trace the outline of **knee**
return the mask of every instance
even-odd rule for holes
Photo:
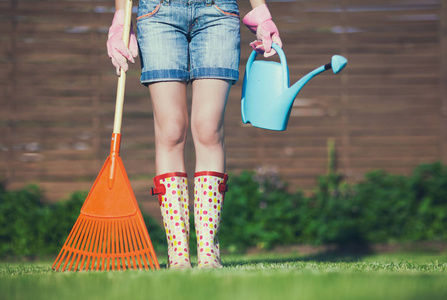
[[[183,120],[177,120],[171,120],[164,122],[157,127],[156,132],[156,143],[161,146],[170,149],[175,147],[179,145],[183,145],[185,143],[187,130],[187,121]]]
[[[192,124],[192,128],[191,128],[195,144],[196,142],[201,146],[211,147],[222,144],[223,140],[223,124],[216,124],[215,120],[201,119],[203,120],[195,120]]]

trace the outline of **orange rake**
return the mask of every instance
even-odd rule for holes
[[[120,132],[124,99],[126,73],[121,70],[117,91],[115,118],[110,153],[101,170],[82,207],[80,215],[77,220],[52,267],[55,270],[67,271],[96,270],[112,270],[160,268],[151,240],[133,192],[122,161],[119,155],[121,136]],[[124,42],[128,47],[132,0],[126,0],[126,15],[124,27]]]

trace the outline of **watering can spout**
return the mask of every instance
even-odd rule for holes
[[[289,95],[293,95],[293,99],[291,101],[293,102],[295,97],[297,96],[300,91],[304,86],[306,84],[314,77],[319,74],[329,69],[332,69],[333,73],[336,74],[342,71],[344,67],[345,67],[347,63],[347,59],[342,56],[338,55],[333,55],[331,61],[331,62],[316,69],[309,73],[303,77],[291,87],[288,89],[291,91],[286,93]]]
[[[334,74],[336,74],[342,71],[346,65],[347,64],[347,60],[345,57],[338,55],[333,55],[331,61],[330,68],[332,68]]]

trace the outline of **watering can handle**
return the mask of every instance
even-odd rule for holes
[[[286,85],[285,88],[289,88],[289,74],[286,57],[281,47],[275,43],[272,43],[272,47],[278,54],[280,58],[281,63],[283,72],[283,81]],[[252,51],[252,52],[248,59],[246,66],[246,75],[248,75],[250,71],[252,65],[258,54],[256,51]]]

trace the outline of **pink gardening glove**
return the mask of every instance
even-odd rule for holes
[[[251,43],[250,42],[250,46],[257,52],[267,57],[273,56],[277,52],[271,48],[272,42],[277,43],[282,49],[282,44],[277,27],[273,21],[270,13],[268,9],[266,3],[257,7],[252,10],[243,18],[243,22],[252,32],[256,34],[257,40]]]
[[[131,25],[130,33],[129,46],[129,50],[125,45],[123,41],[123,30],[125,15],[125,10],[116,10],[111,27],[109,28],[107,46],[107,50],[108,54],[111,59],[112,63],[116,68],[116,72],[119,77],[121,67],[126,73],[129,67],[126,60],[132,61],[130,62],[135,63],[134,57],[138,57],[138,48],[137,41]]]

